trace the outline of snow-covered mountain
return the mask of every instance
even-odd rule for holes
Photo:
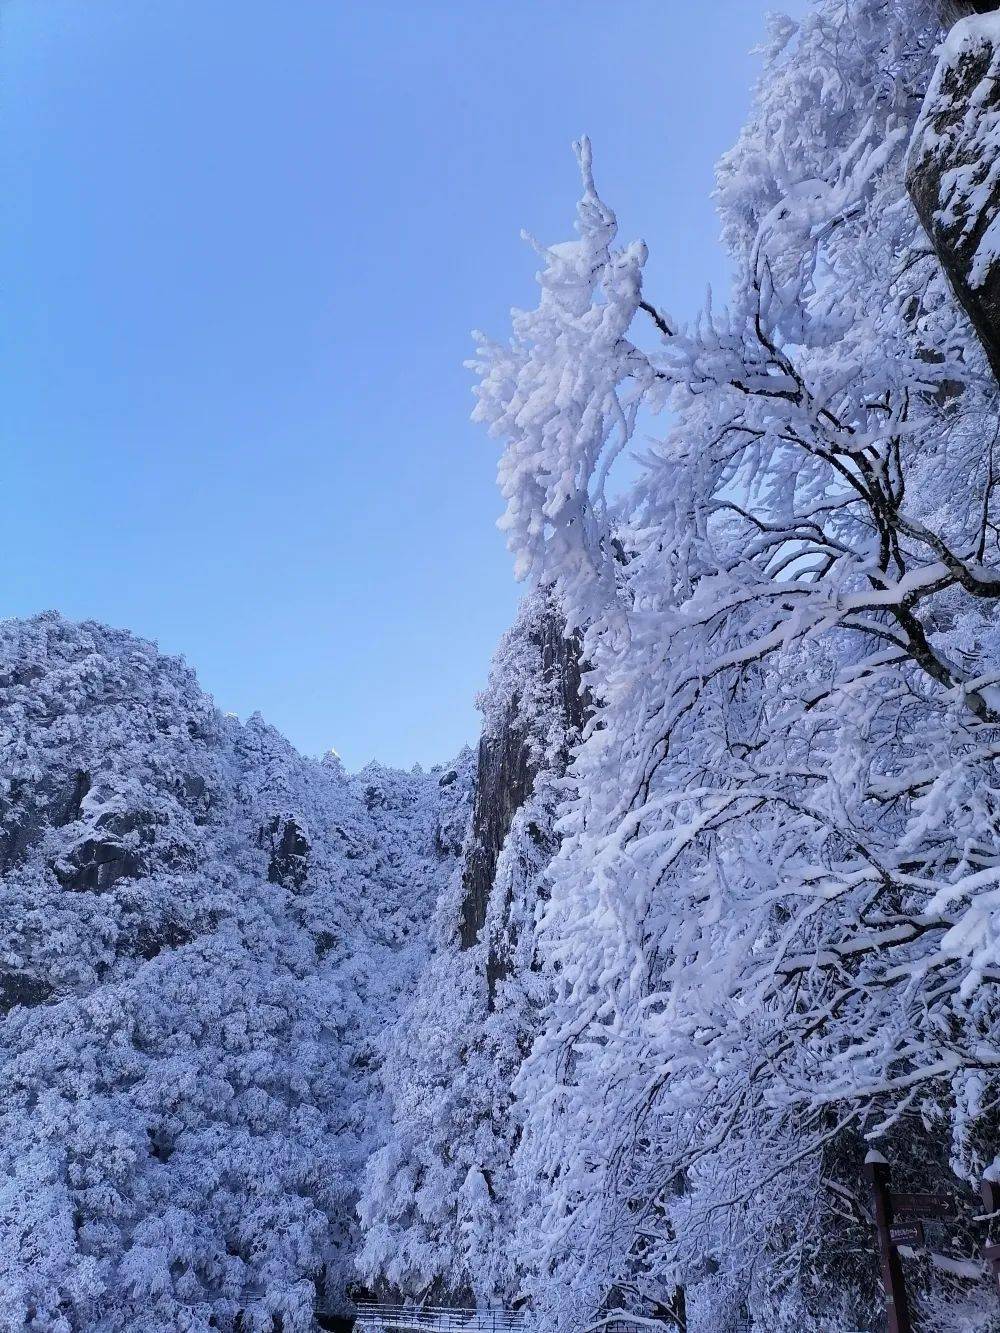
[[[244,723],[219,714],[183,662],[124,632],[45,615],[0,625],[0,1077],[5,1094],[0,1105],[0,1327],[45,1330],[203,1328],[242,1309],[245,1327],[266,1327],[280,1313],[286,1329],[308,1327],[317,1290],[330,1306],[342,1302],[355,1246],[357,1189],[382,1113],[379,1074],[386,1026],[427,957],[427,921],[459,858],[470,799],[471,754],[446,771],[401,773],[373,765],[349,777],[336,758],[307,761],[257,716]]]
[[[309,1328],[314,1307],[349,1310],[348,1292],[362,1278],[384,1293],[514,1300],[520,1271],[506,1245],[517,1133],[511,1082],[531,1044],[546,983],[534,966],[534,921],[570,751],[586,716],[577,646],[547,594],[532,594],[502,641],[482,701],[484,736],[445,770],[403,773],[374,764],[349,776],[336,756],[306,760],[257,715],[245,722],[219,713],[185,664],[128,633],[51,614],[0,623],[0,1071],[7,1093],[0,1110],[0,1327],[70,1331],[228,1327]]]

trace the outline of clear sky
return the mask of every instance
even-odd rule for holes
[[[469,422],[471,328],[506,335],[510,305],[534,303],[534,257],[518,238],[522,226],[547,242],[569,238],[578,183],[569,143],[583,131],[593,137],[598,187],[619,213],[623,237],[650,243],[649,294],[682,318],[727,279],[710,198],[713,160],[730,144],[747,110],[766,8],[801,11],[805,0],[502,0],[0,0],[0,298],[4,307],[0,374],[0,616],[50,609],[128,627],[187,657],[220,706],[246,716],[257,708],[308,753],[335,747],[352,768],[374,757],[400,765],[443,762],[478,731],[473,700],[519,595],[496,523],[495,445]]]

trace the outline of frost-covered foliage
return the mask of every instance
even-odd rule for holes
[[[0,1125],[0,1327],[50,1332],[230,1328],[239,1310],[243,1329],[308,1329],[317,1295],[335,1304],[353,1272],[356,1188],[380,1118],[380,1032],[425,957],[426,917],[457,854],[468,794],[464,783],[372,766],[349,778],[336,758],[306,761],[256,716],[245,723],[218,714],[184,663],[125,633],[48,616],[0,624]]]
[[[511,345],[482,344],[477,415],[503,443],[504,524],[520,571],[554,584],[573,626],[582,624],[595,712],[576,758],[535,949],[555,992],[517,1082],[518,1251],[536,1307],[568,1330],[604,1305],[622,1303],[715,1332],[748,1315],[765,1329],[856,1329],[876,1301],[860,1161],[872,1139],[929,1188],[946,1181],[975,1209],[968,1187],[998,1154],[1000,777],[1000,503],[996,494],[998,385],[905,192],[905,155],[935,63],[942,7],[922,0],[821,0],[803,21],[772,19],[754,115],[718,171],[718,204],[735,274],[729,307],[709,306],[690,328],[673,323],[641,292],[643,245],[616,248],[614,215],[598,196],[585,144],[576,241],[544,250],[539,309],[516,315]],[[938,1259],[911,1267],[928,1329],[942,1308],[989,1309],[969,1275],[970,1232],[931,1232]],[[607,475],[640,414],[664,418],[660,439],[642,452],[640,479],[613,505],[604,498]]]
[[[518,1229],[518,1191],[511,1171],[520,1125],[510,1085],[532,1043],[549,983],[536,969],[534,926],[543,886],[543,871],[555,848],[554,815],[564,786],[562,778],[582,713],[576,646],[563,638],[559,610],[545,593],[528,595],[514,624],[499,645],[480,705],[484,721],[479,753],[476,805],[463,863],[438,901],[433,928],[433,954],[410,1003],[403,1008],[385,1064],[385,1094],[393,1109],[384,1144],[369,1163],[360,1209],[366,1236],[361,1266],[367,1278],[414,1297],[460,1298],[487,1305],[511,1304],[519,1295],[524,1262],[510,1241]],[[480,904],[479,919],[469,920],[470,904]],[[481,879],[488,889],[482,904],[476,887]]]
[[[615,583],[612,555],[606,539],[610,521],[606,485],[611,466],[632,439],[640,396],[636,389],[648,380],[648,364],[624,336],[638,308],[646,247],[640,243],[612,251],[617,225],[614,214],[598,197],[591,171],[591,145],[586,138],[575,146],[585,190],[577,208],[579,240],[546,248],[535,244],[544,265],[538,276],[542,294],[537,310],[514,312],[514,337],[506,347],[483,339],[472,367],[481,373],[475,417],[506,441],[497,479],[507,507],[499,526],[507,532],[518,578],[543,574],[548,565],[558,568],[561,593],[572,626],[582,622],[580,603],[587,608],[596,594],[612,595]]]

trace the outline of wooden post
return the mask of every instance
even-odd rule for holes
[[[1000,1214],[1000,1183],[984,1178],[981,1185],[981,1195],[987,1212],[993,1214]],[[984,1255],[991,1267],[995,1282],[1000,1286],[1000,1244],[991,1242],[985,1246]],[[988,1232],[990,1236],[997,1235],[998,1217],[993,1217],[988,1224]]]
[[[912,1333],[902,1265],[898,1254],[891,1241],[890,1230],[893,1220],[890,1193],[890,1167],[885,1158],[873,1149],[865,1156],[864,1173],[870,1184],[878,1247],[880,1267],[885,1295],[887,1324],[887,1333]]]

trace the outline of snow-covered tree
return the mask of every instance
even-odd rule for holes
[[[766,1327],[855,1328],[872,1280],[843,1257],[868,1242],[859,1167],[862,1141],[884,1138],[929,1175],[953,1168],[971,1181],[992,1162],[1000,1053],[996,912],[1000,841],[996,796],[1000,725],[997,384],[905,191],[906,153],[934,65],[942,8],[921,0],[820,0],[805,20],[773,19],[754,116],[718,170],[718,202],[735,273],[730,303],[680,327],[641,291],[643,245],[615,248],[615,215],[597,196],[588,145],[579,150],[584,187],[575,242],[544,249],[539,309],[516,317],[511,345],[481,344],[478,415],[504,443],[499,478],[518,572],[552,582],[583,640],[595,713],[575,762],[539,945],[558,989],[516,1088],[525,1120],[516,1163],[523,1196],[521,1253],[536,1256],[535,1298],[569,1328],[607,1301],[668,1310],[682,1284],[693,1327],[720,1329],[744,1310]],[[662,438],[640,451],[641,478],[612,503],[606,480],[639,415],[665,417]],[[960,1251],[947,1250],[948,1273],[969,1276]]]

